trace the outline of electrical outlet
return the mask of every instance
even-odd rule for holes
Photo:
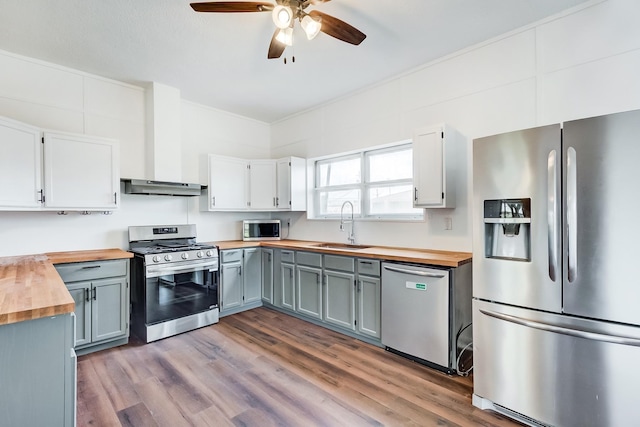
[[[292,219],[288,218],[287,217],[286,222],[287,227],[290,227],[291,220]]]
[[[444,220],[444,229],[447,230],[452,230],[452,218],[450,217],[445,217]]]

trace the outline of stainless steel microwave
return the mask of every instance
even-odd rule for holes
[[[243,240],[246,241],[275,240],[281,240],[281,220],[243,220]]]

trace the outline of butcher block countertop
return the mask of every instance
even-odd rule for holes
[[[65,252],[0,258],[0,325],[2,325],[74,312],[75,306],[74,301],[56,270],[54,264],[100,260],[131,258],[131,253],[117,249]]]
[[[402,248],[368,245],[364,245],[360,247],[349,247],[340,243],[333,243],[339,247],[326,247],[322,245],[331,245],[331,243],[325,242],[290,240],[281,240],[279,241],[263,241],[257,242],[231,241],[211,242],[222,250],[261,246],[286,249],[311,251],[337,255],[351,256],[361,258],[371,258],[395,261],[451,267],[457,267],[472,261],[472,254],[467,252],[459,252],[422,249]]]

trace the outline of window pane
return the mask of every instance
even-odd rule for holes
[[[372,152],[367,156],[369,164],[369,175],[368,182],[375,182],[395,180],[406,179],[412,179],[413,174],[412,163],[412,150],[410,147],[401,151],[383,151],[378,153]]]
[[[329,191],[321,191],[319,194],[319,204],[320,210],[319,214],[322,216],[331,215],[340,215],[341,208],[344,202],[349,201],[353,204],[354,210],[354,215],[360,215],[360,205],[361,193],[359,189],[351,189],[353,190]],[[350,215],[350,206],[346,205],[344,211]]]
[[[317,187],[333,186],[337,185],[356,184],[361,182],[361,164],[360,157],[352,157],[350,158],[339,159],[322,162],[317,162],[317,166],[319,170]]]
[[[377,187],[369,189],[369,213],[372,215],[382,214],[395,215],[401,214],[422,215],[424,209],[413,208],[413,189],[412,185],[399,185],[397,186]]]

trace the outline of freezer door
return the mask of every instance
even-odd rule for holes
[[[563,258],[565,262],[564,283],[564,312],[587,317],[640,325],[640,310],[637,305],[640,300],[640,283],[635,252],[640,241],[640,202],[637,187],[640,182],[640,111],[627,112],[575,121],[565,122],[563,132],[563,150],[565,154],[563,180],[565,199],[566,225],[564,231]]]
[[[552,125],[473,140],[473,297],[515,305],[556,312],[560,312],[562,303],[561,240],[561,125]],[[521,225],[516,236],[512,225],[499,223],[499,218],[484,219],[491,214],[485,211],[485,200],[514,200],[518,199],[530,201],[530,223]],[[516,245],[528,245],[526,250]]]
[[[500,406],[492,408],[524,421],[518,414],[532,418],[547,425],[570,427],[628,426],[640,419],[638,400],[640,393],[640,370],[634,368],[640,358],[640,328],[540,312],[475,300],[473,304],[474,362],[474,405],[484,408],[492,407],[491,403]]]

